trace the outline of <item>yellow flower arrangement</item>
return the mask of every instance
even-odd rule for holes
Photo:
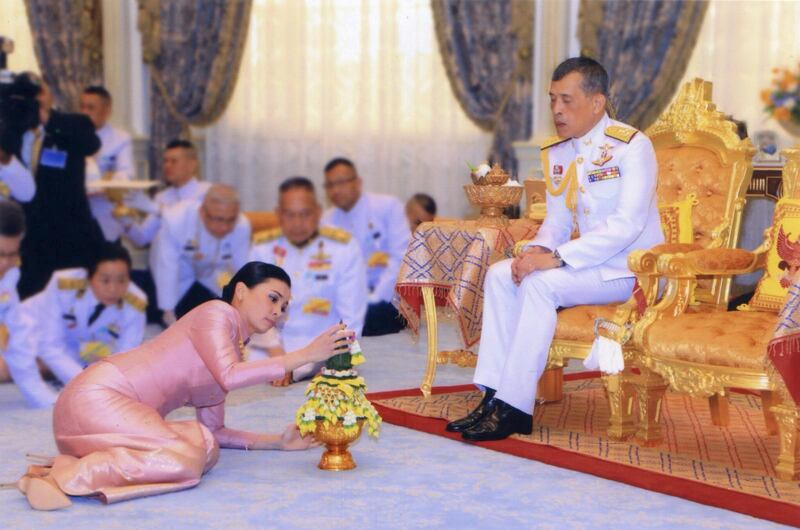
[[[785,122],[789,121],[800,124],[800,63],[795,71],[787,68],[776,68],[772,69],[774,76],[770,87],[761,91],[760,97],[765,106],[764,110],[777,120]]]
[[[367,388],[364,381],[353,367],[364,362],[364,357],[359,344],[355,340],[350,353],[341,354],[329,359],[321,374],[314,377],[308,386],[305,393],[307,400],[296,412],[296,423],[302,435],[316,432],[318,420],[328,424],[341,423],[345,432],[352,433],[360,428],[359,422],[366,423],[368,434],[374,438],[378,438],[381,421],[380,415],[365,396]]]

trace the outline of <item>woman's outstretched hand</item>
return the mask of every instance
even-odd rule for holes
[[[313,436],[309,435],[305,437],[301,436],[298,427],[291,423],[282,434],[280,440],[280,449],[287,451],[305,450],[310,448],[320,446],[319,442],[315,440]]]
[[[335,355],[348,352],[352,343],[355,339],[355,332],[349,329],[343,324],[337,324],[327,329],[311,342],[308,347],[308,352],[310,356],[310,361],[315,362],[324,361]]]

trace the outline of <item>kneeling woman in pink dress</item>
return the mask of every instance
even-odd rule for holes
[[[264,434],[228,429],[224,423],[225,397],[230,390],[277,380],[304,364],[322,361],[347,349],[355,334],[340,324],[329,329],[304,348],[282,356],[243,363],[242,350],[251,334],[267,332],[285,312],[290,296],[290,278],[280,267],[252,261],[239,270],[223,291],[223,300],[207,302],[193,310],[155,338],[130,351],[107,358],[90,366],[66,386],[55,404],[53,425],[55,438],[60,454],[43,466],[31,466],[18,485],[35,509],[57,509],[71,504],[67,496],[97,496],[108,503],[194,487],[218,460],[219,448],[304,450],[314,443],[301,437],[293,425],[281,434]],[[171,411],[186,405],[196,407],[198,421],[167,421],[163,418]]]

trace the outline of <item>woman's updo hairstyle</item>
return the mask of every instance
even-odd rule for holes
[[[289,275],[281,268],[277,266],[258,261],[252,261],[245,264],[231,279],[223,289],[222,294],[222,300],[229,304],[232,302],[236,285],[241,282],[245,284],[248,288],[252,288],[264,282],[269,279],[276,279],[283,282],[291,289],[291,281]]]

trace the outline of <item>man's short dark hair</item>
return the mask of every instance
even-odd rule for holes
[[[22,208],[18,203],[7,200],[0,202],[0,236],[9,237],[17,237],[24,234],[26,229],[25,216]]]
[[[434,199],[430,195],[423,193],[418,193],[412,196],[412,200],[416,201],[428,214],[435,216],[437,211],[437,205]]]
[[[552,75],[552,81],[559,81],[572,72],[579,72],[583,77],[581,85],[582,90],[588,95],[601,94],[608,97],[609,78],[605,68],[597,61],[588,57],[581,56],[567,59],[558,65]]]
[[[346,158],[342,157],[336,157],[331,160],[325,165],[324,169],[324,173],[328,172],[334,168],[339,165],[344,165],[351,168],[355,172],[357,173],[356,167],[352,161]]]
[[[185,151],[192,159],[197,159],[197,151],[195,145],[190,141],[183,139],[173,139],[166,145],[165,151],[173,149],[181,149]]]
[[[101,263],[105,262],[122,261],[126,264],[129,271],[130,271],[132,264],[130,255],[127,249],[120,244],[109,242],[105,242],[96,249],[88,264],[87,268],[89,277],[93,277]]]
[[[294,189],[304,189],[313,194],[315,193],[315,188],[313,182],[308,178],[301,176],[292,176],[282,182],[279,187],[279,195]]]
[[[107,103],[111,103],[112,97],[110,93],[106,88],[101,85],[92,85],[85,88],[83,92],[84,94],[95,95],[101,98]]]

